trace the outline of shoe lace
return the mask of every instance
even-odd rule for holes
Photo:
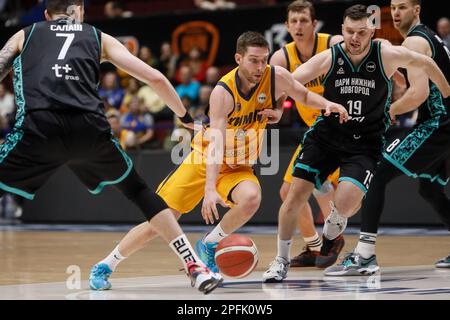
[[[97,277],[101,277],[107,279],[109,278],[110,274],[105,268],[100,267],[96,267],[93,272],[94,276]]]
[[[217,246],[210,246],[206,245],[207,261],[207,266],[214,266],[215,264],[215,250]]]
[[[335,225],[341,225],[345,224],[346,218],[342,217],[338,212],[336,207],[335,206],[333,201],[330,201],[331,212],[328,218],[329,222]]]
[[[355,256],[354,253],[346,253],[341,263],[344,267],[348,267],[356,264]]]
[[[284,263],[279,259],[278,258],[276,259],[270,263],[269,268],[269,270],[275,272],[279,272],[283,271],[285,267],[285,263]]]

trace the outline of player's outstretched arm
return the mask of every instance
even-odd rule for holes
[[[14,59],[19,55],[23,45],[24,39],[24,32],[25,31],[21,30],[11,37],[7,42],[0,52],[0,83],[5,78],[7,74],[11,71]]]
[[[154,89],[155,91],[175,113],[178,117],[182,118],[188,115],[186,110],[176,92],[174,88],[165,76],[157,70],[151,67],[141,60],[133,55],[117,40],[108,34],[102,33],[102,60],[109,61],[135,78],[146,83]]]
[[[295,100],[312,108],[321,109],[325,110],[324,116],[328,116],[332,113],[338,113],[340,118],[341,123],[348,121],[348,113],[342,105],[334,103],[315,93],[305,88],[302,84],[295,80],[293,76],[286,70],[280,67],[276,67],[276,94],[277,100],[281,95],[286,95],[291,97]]]
[[[210,98],[210,128],[207,132],[209,140],[207,161],[206,168],[206,174],[205,193],[201,209],[202,215],[206,223],[214,224],[214,218],[219,221],[219,216],[216,205],[218,203],[225,207],[229,206],[223,200],[217,192],[216,185],[218,176],[223,163],[226,138],[226,130],[228,122],[228,114],[234,109],[234,102],[232,97],[222,86],[216,86],[212,92]]]
[[[328,49],[314,56],[309,60],[305,63],[300,66],[292,73],[295,80],[299,82],[304,85],[315,79],[316,79],[323,75],[327,74],[330,69],[332,65],[332,53],[331,49]]]
[[[408,78],[410,86],[405,92],[402,96],[393,103],[390,108],[390,112],[391,118],[395,119],[395,116],[407,113],[416,109],[426,100],[429,95],[429,79],[423,75],[422,69],[418,68],[409,68],[408,71]]]
[[[408,74],[415,69],[421,70],[432,82],[436,84],[441,93],[446,99],[450,94],[450,86],[442,72],[433,59],[423,54],[418,53],[401,46],[390,46],[382,45],[382,58],[389,67],[384,69],[390,69],[389,78],[397,68],[405,68],[408,70]]]

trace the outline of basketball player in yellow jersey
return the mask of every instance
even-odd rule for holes
[[[195,245],[203,261],[217,271],[214,255],[218,242],[245,224],[259,208],[261,196],[260,186],[251,166],[258,154],[262,133],[267,124],[278,122],[282,115],[282,108],[278,108],[277,100],[285,94],[312,107],[325,110],[324,115],[328,116],[332,113],[339,116],[341,122],[347,121],[348,114],[343,106],[331,102],[316,94],[309,91],[302,85],[294,80],[292,74],[282,67],[268,66],[269,46],[262,34],[254,32],[246,32],[237,39],[237,52],[235,57],[238,67],[223,77],[215,87],[210,98],[210,128],[194,138],[192,151],[178,168],[173,172],[159,185],[157,193],[167,204],[176,218],[192,210],[203,198],[202,215],[207,224],[220,219],[216,207],[217,203],[230,208],[215,228]],[[113,251],[101,262],[107,265],[112,272],[119,262],[138,250],[157,235],[156,231],[145,224],[141,224],[131,230]],[[208,137],[210,142],[205,142]]]
[[[298,0],[291,3],[287,8],[286,27],[293,40],[273,54],[269,64],[283,67],[292,72],[315,55],[342,41],[343,37],[339,35],[333,36],[328,34],[315,32],[317,21],[314,6],[308,1]],[[333,265],[344,245],[344,240],[342,236],[331,243],[322,247],[322,240],[316,230],[310,205],[307,203],[304,207],[299,209],[299,230],[306,244],[304,251],[291,259],[291,267],[312,267],[317,266],[323,268]],[[320,190],[314,190],[314,195],[324,216],[329,213],[329,202],[333,200],[334,187],[338,185],[339,169],[330,177]],[[309,107],[296,100],[295,104],[300,116],[307,126],[311,127],[321,114],[321,110]],[[293,164],[302,146],[299,145],[286,171],[283,184],[280,190],[280,198],[284,201],[292,183],[292,170]],[[307,89],[322,96],[324,89],[321,84],[321,79],[316,79],[305,85]]]

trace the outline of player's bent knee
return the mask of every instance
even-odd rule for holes
[[[251,216],[257,211],[260,205],[261,201],[261,195],[259,191],[253,190],[252,191],[248,191],[244,196],[242,196],[240,200],[239,205],[244,208],[245,213]]]
[[[290,185],[291,184],[289,184],[285,182],[284,182],[279,192],[281,200],[284,201],[287,197],[289,191]]]

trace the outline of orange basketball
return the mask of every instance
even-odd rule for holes
[[[220,273],[228,277],[235,278],[242,278],[248,276],[255,268],[258,262],[258,252],[255,244],[251,239],[243,235],[233,234],[220,241],[216,249],[215,257],[216,263],[219,269]]]

